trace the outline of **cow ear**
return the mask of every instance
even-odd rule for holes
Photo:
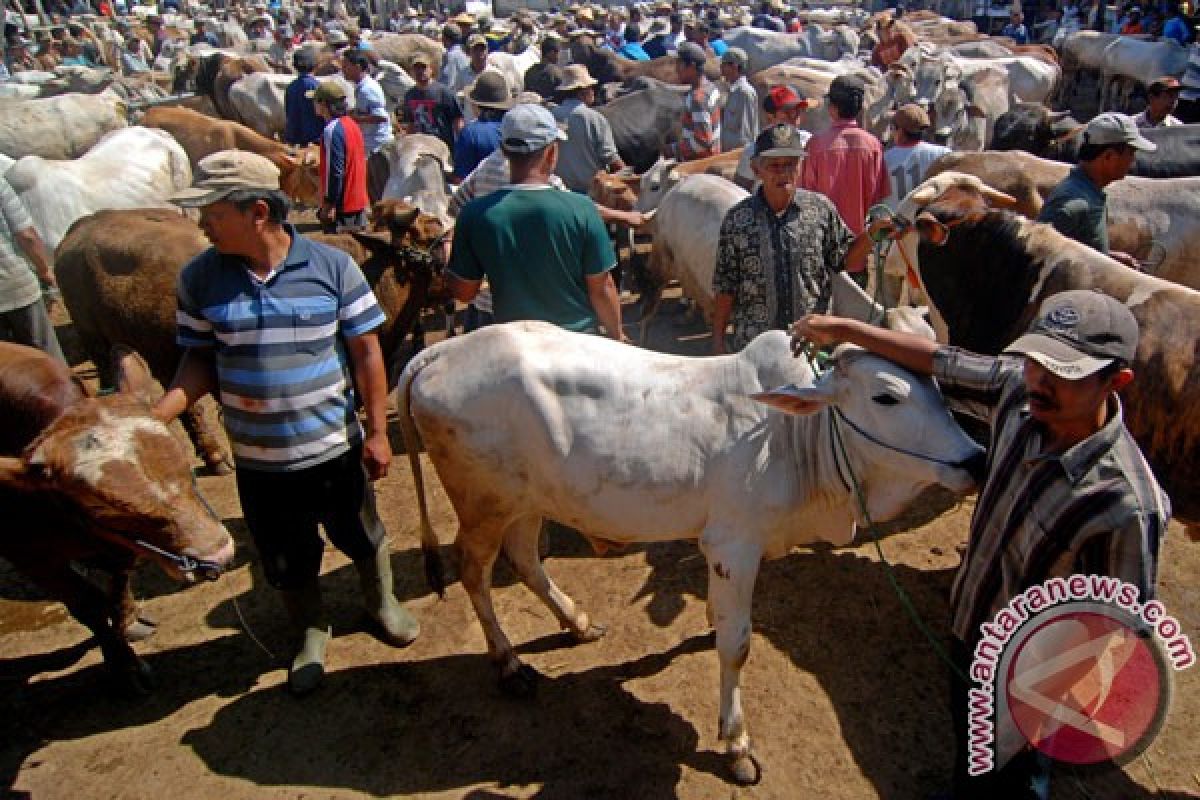
[[[966,112],[968,116],[977,119],[981,119],[986,117],[985,112],[978,106],[974,104],[968,104],[966,107]]]
[[[826,381],[820,381],[811,387],[800,387],[793,385],[784,386],[764,392],[752,394],[751,398],[782,412],[799,416],[813,415],[834,401],[834,394]]]
[[[365,247],[372,255],[377,257],[383,254],[389,253],[392,249],[390,237],[386,238],[382,235],[377,233],[369,233],[357,231],[350,231],[351,235],[354,239]]]
[[[937,198],[939,189],[936,182],[930,181],[914,190],[909,196],[908,200],[920,207],[928,205]]]
[[[118,346],[112,349],[112,363],[116,366],[118,391],[123,394],[128,394],[152,406],[162,395],[162,389],[152,375],[148,366],[139,354],[127,348]]]
[[[40,487],[42,471],[39,466],[33,465],[21,458],[4,456],[0,456],[0,488],[16,491],[34,491]]]
[[[923,211],[913,220],[922,241],[939,246],[943,245],[948,238],[948,230],[945,225],[936,219],[933,215]]]
[[[395,236],[401,236],[409,230],[416,220],[420,212],[419,208],[395,201],[381,201],[372,208],[374,218],[377,226],[381,225]]]

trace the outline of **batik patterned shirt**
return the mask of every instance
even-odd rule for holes
[[[791,322],[809,313],[827,311],[833,273],[841,268],[853,236],[828,198],[799,189],[783,214],[776,214],[766,203],[760,190],[733,206],[724,219],[720,230],[713,285],[714,293],[734,296],[732,315],[734,350],[740,350],[759,334],[772,329],[787,329]]]

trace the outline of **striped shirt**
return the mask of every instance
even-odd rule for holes
[[[721,134],[720,121],[720,95],[715,85],[706,78],[702,78],[699,86],[689,91],[685,98],[681,122],[682,134],[676,148],[679,160],[686,161],[707,157],[720,153],[720,138]]]
[[[33,221],[22,201],[6,180],[0,177],[0,313],[30,306],[41,298],[41,291],[38,280],[31,265],[19,251],[14,237],[20,231],[34,227]]]
[[[262,281],[238,257],[221,255],[212,247],[184,266],[177,289],[177,342],[180,346],[215,349],[219,399],[238,468],[266,471],[293,471],[310,467],[340,455],[362,439],[345,340],[367,334],[386,320],[359,267],[346,253],[302,237],[288,224],[292,243],[285,261]]]
[[[1115,394],[1110,400],[1110,419],[1099,431],[1061,454],[1045,454],[1041,426],[1030,416],[1021,359],[980,356],[952,347],[942,347],[934,356],[934,371],[950,407],[989,424],[991,434],[986,475],[972,519],[967,550],[951,590],[952,632],[971,647],[979,636],[979,626],[988,621],[1015,596],[1048,578],[1082,574],[1113,576],[1139,587],[1141,604],[1154,597],[1161,538],[1165,535],[1170,513],[1169,502],[1123,422],[1120,403]]]

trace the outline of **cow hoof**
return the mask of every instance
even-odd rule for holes
[[[502,692],[507,696],[520,699],[532,698],[536,693],[538,682],[541,676],[535,669],[522,663],[516,671],[499,679],[499,685]]]
[[[152,620],[148,618],[139,616],[125,628],[124,633],[126,640],[130,642],[139,642],[149,638],[157,631],[157,624]]]
[[[140,658],[134,657],[133,661],[113,670],[112,676],[120,692],[131,697],[145,697],[152,693],[156,684],[153,672],[149,665]]]
[[[233,474],[234,468],[227,460],[221,460],[209,465],[209,470],[213,476],[223,476]]]
[[[584,631],[575,633],[576,640],[580,643],[585,643],[597,641],[607,633],[607,626],[597,623],[590,623]]]
[[[762,768],[756,756],[751,751],[738,755],[735,759],[733,765],[733,772],[735,780],[741,785],[757,785],[762,779]]]

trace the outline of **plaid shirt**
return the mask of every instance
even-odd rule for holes
[[[991,432],[986,475],[973,516],[967,550],[951,591],[952,632],[971,647],[979,637],[979,626],[990,619],[1016,595],[1048,578],[1082,574],[1114,576],[1139,587],[1141,604],[1154,597],[1160,544],[1170,516],[1169,502],[1123,422],[1120,403],[1114,394],[1110,401],[1110,418],[1101,430],[1061,454],[1044,454],[1042,428],[1030,415],[1020,359],[975,355],[953,347],[941,347],[934,356],[934,373],[951,408],[988,423]]]
[[[688,161],[715,155],[720,152],[720,95],[715,85],[706,78],[702,78],[699,86],[689,91],[684,101],[684,107],[681,121],[682,135],[675,148],[678,159],[682,161]]]

